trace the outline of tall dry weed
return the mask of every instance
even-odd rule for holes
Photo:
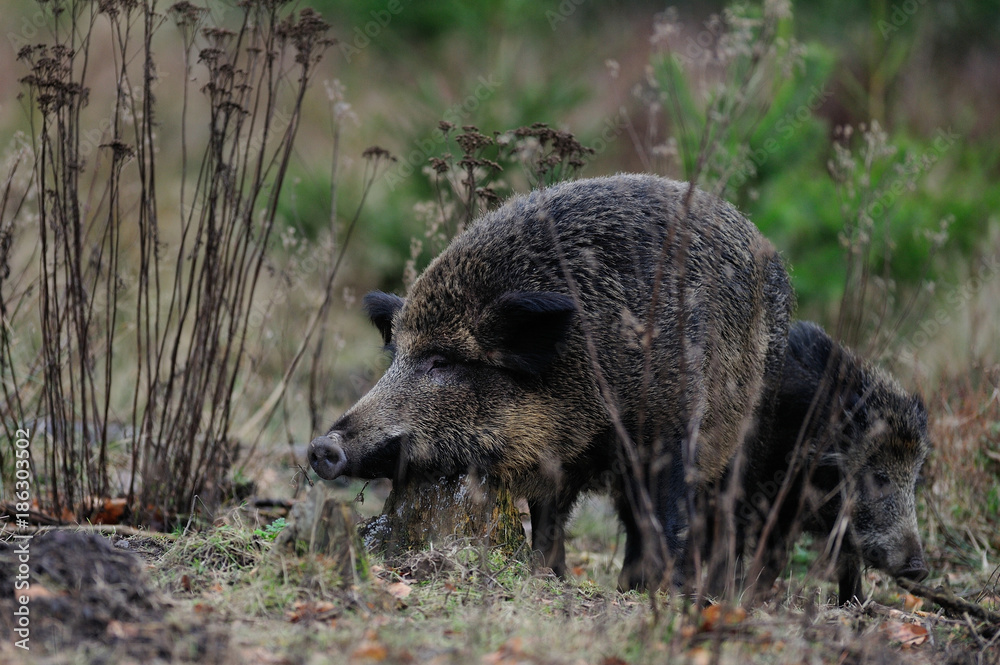
[[[4,388],[12,419],[34,430],[33,471],[41,507],[60,517],[90,520],[107,496],[124,494],[132,520],[160,525],[194,509],[211,511],[225,491],[227,473],[239,451],[233,423],[233,399],[247,370],[247,344],[260,332],[253,311],[301,118],[304,99],[318,62],[331,44],[326,23],[310,8],[292,12],[284,1],[252,0],[231,8],[218,26],[204,9],[184,0],[162,10],[155,2],[58,0],[38,3],[51,22],[50,40],[21,48],[25,105],[31,121],[30,151],[37,223],[3,227],[10,246],[41,238],[36,276],[24,265],[40,314],[39,357],[19,369],[5,337]],[[172,21],[183,45],[184,79],[161,81],[154,38]],[[180,97],[180,136],[165,143],[159,116],[161,97]],[[30,316],[23,307],[11,325],[26,330]],[[105,99],[90,94],[94,87],[116,91]],[[26,291],[7,291],[3,303]],[[115,471],[124,459],[125,474]]]

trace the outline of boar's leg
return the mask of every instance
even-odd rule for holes
[[[761,553],[760,560],[753,559],[746,575],[746,586],[754,600],[764,600],[770,596],[775,582],[782,573],[788,562],[789,545],[791,541],[787,530],[780,525],[776,524],[769,536]]]
[[[842,544],[837,561],[839,588],[838,596],[839,604],[844,605],[856,599],[859,603],[864,598],[861,578],[862,558],[861,551],[848,536]]]
[[[710,596],[721,598],[736,591],[733,583],[741,577],[740,573],[743,563],[742,554],[746,538],[744,525],[738,518],[730,521],[720,494],[725,483],[716,483],[701,494],[690,529],[687,549],[685,582],[696,584],[695,574],[704,571],[705,579],[704,591]],[[695,566],[694,555],[696,551],[700,558],[700,566]]]
[[[746,581],[752,597],[758,600],[762,600],[770,596],[774,583],[782,573],[788,563],[791,546],[797,538],[801,530],[801,516],[796,502],[787,499],[779,505],[763,503],[756,510],[746,504],[751,512],[751,527],[758,535],[758,539],[752,543],[752,558],[747,575]],[[762,548],[759,538],[764,536],[763,531],[773,511],[777,511],[777,515],[767,534]],[[798,490],[794,488],[790,496],[798,496]],[[798,488],[799,484],[792,487]]]
[[[626,532],[624,561],[618,584],[620,590],[640,589],[655,590],[663,584],[668,565],[668,556],[677,562],[684,562],[685,544],[682,534],[686,526],[684,503],[687,499],[683,463],[679,455],[675,455],[652,483],[654,490],[648,498],[648,502],[643,500],[638,483],[630,472],[623,479],[624,487],[618,501],[618,511]],[[679,576],[683,577],[683,565],[674,572]],[[652,508],[653,513],[649,514],[648,506]]]
[[[687,503],[689,486],[686,480],[685,469],[679,447],[667,462],[666,468],[659,472],[656,485],[658,490],[653,498],[657,518],[661,525],[668,554],[678,563],[685,560],[687,543],[684,534],[688,527]],[[674,584],[680,586],[683,582],[683,566],[676,566]]]
[[[564,532],[564,526],[567,516],[568,510],[560,511],[556,500],[549,499],[528,501],[532,530],[532,549],[541,556],[542,565],[551,568],[557,576],[563,577],[566,569],[565,559]]]
[[[661,549],[650,538],[655,530],[651,529],[653,516],[647,515],[638,518],[632,506],[619,506],[619,511],[626,533],[624,561],[618,580],[618,587],[620,591],[651,589],[656,589],[662,581],[666,566],[661,554]],[[624,498],[621,502],[628,502]]]
[[[789,552],[805,526],[806,513],[803,503],[806,492],[805,472],[801,468],[789,467],[789,456],[779,454],[783,447],[777,447],[778,452],[752,471],[746,482],[746,495],[742,498],[738,509],[744,530],[749,534],[751,559],[746,575],[746,585],[754,599],[763,600],[769,596],[775,581],[783,572],[789,560]],[[790,482],[789,490],[779,504],[778,495],[783,482]],[[794,474],[790,481],[785,477],[786,472]],[[765,536],[764,531],[773,516],[773,520]]]

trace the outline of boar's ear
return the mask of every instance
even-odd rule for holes
[[[484,329],[489,355],[496,358],[503,367],[534,376],[539,375],[546,370],[557,355],[559,346],[565,338],[575,308],[572,299],[566,295],[543,292],[508,292],[500,297],[493,305],[486,321]]]
[[[378,291],[372,291],[363,298],[363,306],[370,319],[379,331],[386,346],[390,346],[392,333],[392,319],[394,315],[404,304],[404,299],[394,295]]]
[[[928,417],[926,406],[922,398],[918,393],[911,396],[910,402],[910,406],[914,421],[919,428],[926,432]]]
[[[907,401],[908,410],[901,424],[901,436],[903,440],[916,444],[920,447],[925,447],[928,436],[928,416],[925,404],[919,394],[912,394]]]

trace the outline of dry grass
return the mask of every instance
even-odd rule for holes
[[[782,580],[780,600],[716,622],[679,596],[620,594],[613,590],[620,558],[617,519],[599,504],[584,503],[571,527],[569,565],[573,576],[564,582],[535,574],[523,561],[502,558],[465,543],[449,543],[441,552],[438,572],[413,574],[414,561],[379,562],[375,580],[345,590],[319,558],[268,555],[268,542],[256,531],[266,520],[258,515],[234,511],[226,521],[183,536],[173,548],[148,555],[151,575],[173,604],[162,624],[109,626],[103,638],[58,651],[40,648],[27,656],[30,663],[136,662],[135,644],[160,644],[159,662],[282,663],[371,662],[592,663],[729,662],[1000,662],[998,641],[975,636],[962,620],[942,617],[935,607],[911,612],[901,591],[878,572],[865,578],[873,599],[863,608],[836,608],[832,587],[815,568],[815,549],[802,545]],[[966,597],[997,609],[1000,603],[1000,359],[997,355],[1000,240],[994,230],[980,263],[993,272],[974,283],[977,267],[957,286],[937,286],[938,298],[888,345],[899,352],[895,369],[922,392],[929,406],[934,447],[918,492],[921,527],[934,583],[948,584]],[[281,251],[263,261],[254,303],[260,322],[247,340],[245,372],[233,383],[231,422],[261,424],[244,440],[282,442],[257,446],[241,468],[264,496],[293,495],[298,480],[294,445],[316,430],[317,408],[332,415],[361,395],[382,370],[375,337],[359,314],[353,292],[331,290],[327,260],[344,249],[328,238],[311,245],[287,233]],[[477,204],[475,178],[484,165],[468,163],[438,172],[452,192],[439,199],[433,229],[451,214],[454,228],[468,221]],[[332,322],[317,375],[328,379],[317,387],[286,370],[303,351],[302,331],[318,310]],[[26,241],[3,262],[13,267],[13,290],[2,292],[15,318],[33,310],[38,295],[27,291],[41,248]],[[31,368],[14,385],[39,370],[42,331],[16,327],[18,345],[3,339],[4,367]],[[101,395],[112,405],[104,422],[125,421],[134,393],[129,382]],[[931,641],[907,649],[887,629],[905,621],[930,629]],[[138,361],[131,350],[95,353],[97,363],[111,361],[110,373],[125,376]],[[3,217],[20,208],[27,188],[23,164],[14,174]],[[724,124],[691,139],[712,147],[711,131],[747,131],[742,119],[723,117]],[[122,229],[122,261],[136,259],[138,239]],[[111,468],[128,467],[128,449],[108,446]],[[123,312],[121,322],[131,327],[118,338],[128,347],[135,345],[135,317]],[[921,323],[936,319],[939,305],[946,320],[920,344]],[[696,144],[689,158],[694,179],[706,176]],[[27,388],[6,394],[7,404],[33,393]],[[709,174],[712,186],[724,190],[726,174]],[[4,641],[0,658],[24,657]],[[267,405],[279,418],[253,421]],[[162,214],[180,218],[182,206],[171,204]],[[281,376],[286,377],[276,402],[268,402]],[[172,271],[165,267],[149,276],[166,278]],[[344,489],[345,499],[353,499],[359,487]],[[22,228],[39,220],[21,215]],[[165,231],[163,243],[179,241]],[[0,252],[8,250],[0,233]]]
[[[271,553],[266,539],[255,533],[250,518],[236,510],[225,525],[201,534],[190,533],[164,552],[161,546],[147,548],[144,537],[126,538],[132,550],[144,552],[151,578],[169,602],[163,621],[109,624],[102,636],[63,641],[60,650],[39,645],[18,662],[49,663],[101,662],[126,663],[157,645],[159,659],[146,662],[299,663],[381,662],[388,663],[601,663],[608,665],[669,662],[716,663],[884,662],[889,663],[998,662],[994,641],[972,637],[964,620],[944,617],[931,606],[915,610],[899,587],[874,578],[872,598],[862,607],[838,608],[830,602],[834,590],[812,578],[803,581],[804,563],[792,564],[788,577],[795,582],[780,600],[748,610],[699,610],[676,594],[659,594],[655,612],[645,594],[621,594],[591,578],[599,567],[586,562],[594,557],[593,547],[608,547],[589,536],[570,541],[569,559],[575,575],[564,581],[536,574],[522,560],[506,558],[466,542],[445,543],[435,551],[388,562],[375,560],[373,580],[344,587],[321,557]],[[957,559],[940,560],[950,571],[943,577],[966,584],[972,592],[987,586],[989,576]],[[928,630],[930,639],[911,646],[901,645],[906,625],[914,625],[918,637]],[[0,654],[11,657],[10,644],[3,643]]]

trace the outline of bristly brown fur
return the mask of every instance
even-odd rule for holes
[[[920,579],[927,574],[916,519],[914,487],[921,467],[929,451],[926,408],[920,398],[905,391],[888,373],[862,360],[830,338],[818,325],[799,321],[792,326],[784,368],[775,408],[775,424],[770,438],[757,437],[746,444],[748,462],[743,482],[744,495],[737,507],[737,517],[753,546],[754,557],[747,575],[758,591],[766,592],[786,563],[789,548],[802,530],[830,539],[829,545],[838,565],[841,603],[862,595],[860,567],[867,564],[895,575]]]
[[[563,569],[563,525],[580,491],[596,487],[612,488],[627,535],[622,587],[657,587],[663,580],[669,554],[680,556],[691,495],[687,488],[718,479],[747,434],[768,426],[767,409],[784,353],[792,298],[785,269],[771,244],[731,205],[681,183],[645,175],[621,175],[562,184],[517,197],[479,219],[441,254],[414,283],[404,304],[374,320],[394,350],[394,361],[380,382],[314,444],[314,468],[330,475],[422,475],[431,478],[471,471],[504,483],[530,501],[534,547],[557,572]],[[389,302],[376,294],[371,302]]]

